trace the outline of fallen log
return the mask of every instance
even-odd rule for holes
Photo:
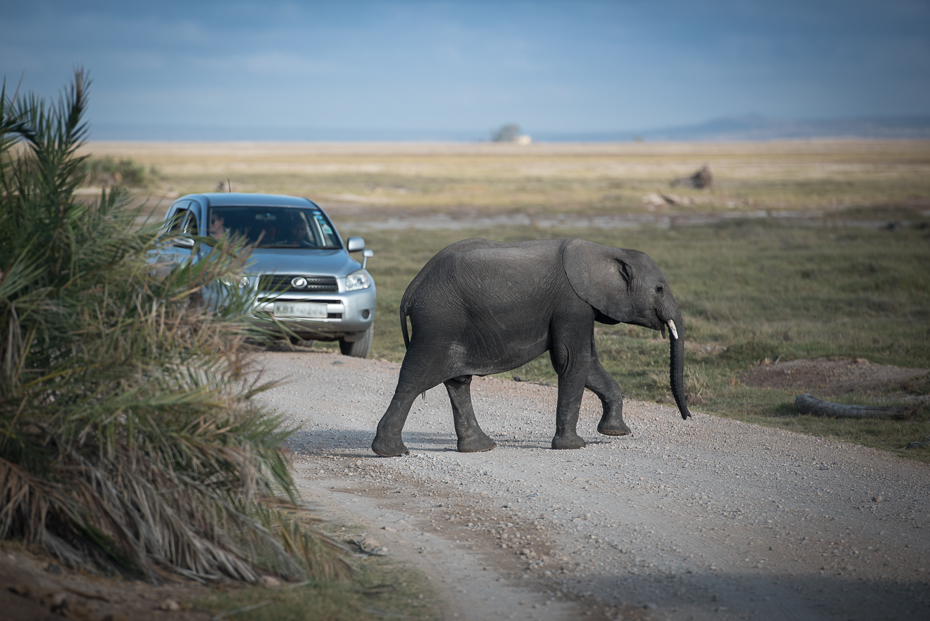
[[[683,185],[687,185],[697,189],[713,188],[713,176],[708,166],[705,165],[692,175],[685,177],[681,177],[677,178],[671,182],[671,186]]]
[[[807,393],[805,393],[796,397],[795,404],[801,414],[825,417],[862,419],[866,418],[889,419],[905,419],[913,415],[914,409],[904,406],[866,406],[841,404],[820,400]]]

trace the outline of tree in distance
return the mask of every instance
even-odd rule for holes
[[[493,132],[491,137],[492,142],[517,142],[518,138],[521,134],[521,129],[519,125],[514,123],[508,123]]]

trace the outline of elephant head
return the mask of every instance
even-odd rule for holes
[[[666,328],[670,331],[670,386],[683,420],[691,416],[686,403],[683,378],[684,352],[684,327],[680,312],[663,273],[654,261],[643,252],[608,247],[577,239],[566,244],[563,251],[563,267],[574,292],[598,312],[597,320],[607,324],[626,323],[662,331],[664,337]]]

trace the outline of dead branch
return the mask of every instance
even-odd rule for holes
[[[665,193],[660,190],[658,193],[661,198],[670,205],[688,205],[693,204],[692,200],[687,197],[681,197]]]
[[[904,406],[866,406],[841,404],[820,400],[809,394],[805,393],[796,397],[795,403],[800,413],[815,416],[838,418],[849,418],[860,419],[867,418],[890,419],[905,419],[913,415],[914,409]]]

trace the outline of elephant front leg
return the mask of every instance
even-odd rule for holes
[[[617,436],[630,435],[631,431],[622,418],[622,408],[623,404],[621,391],[616,381],[604,370],[596,358],[591,365],[585,386],[598,396],[602,404],[603,414],[597,428],[598,432],[604,435]]]
[[[458,439],[457,448],[459,452],[476,452],[489,451],[497,446],[481,429],[474,414],[470,393],[471,376],[463,376],[443,382],[449,395],[452,406],[455,429]]]
[[[372,444],[372,449],[376,454],[386,457],[394,457],[410,453],[402,441],[402,430],[409,412],[414,400],[419,393],[408,391],[406,392],[395,392],[393,399],[387,410],[379,422],[377,428],[376,436]]]
[[[558,386],[558,400],[556,418],[556,432],[551,445],[553,449],[578,449],[587,446],[585,442],[577,433],[577,425],[585,381],[585,374],[581,373],[566,375],[560,375]]]

